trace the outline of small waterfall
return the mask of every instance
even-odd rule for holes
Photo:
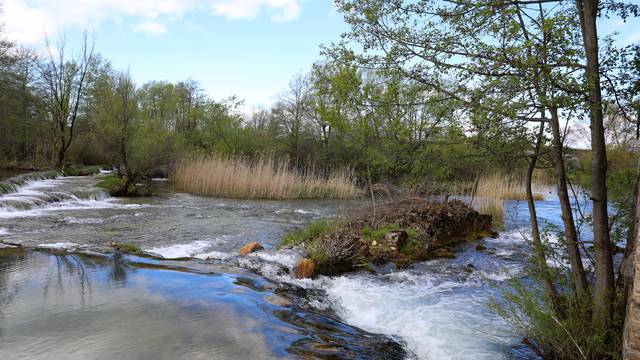
[[[33,173],[16,176],[0,183],[0,213],[9,213],[22,212],[58,204],[71,202],[94,201],[104,200],[108,198],[108,194],[103,190],[95,188],[79,188],[71,190],[59,189],[59,179],[63,177],[63,173],[58,171],[43,172]]]
[[[23,186],[31,182],[38,181],[54,179],[61,177],[64,174],[58,170],[51,170],[51,171],[31,173],[18,175],[8,179],[0,182],[0,195],[10,194],[18,191]]]

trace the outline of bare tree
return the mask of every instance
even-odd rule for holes
[[[301,137],[304,129],[305,119],[309,105],[309,81],[303,74],[297,74],[292,80],[289,85],[289,89],[284,93],[279,101],[274,108],[274,111],[280,118],[289,141],[289,148],[290,156],[297,161],[300,151],[300,147]]]
[[[60,35],[56,48],[52,49],[47,36],[46,43],[48,51],[47,57],[37,64],[41,79],[42,88],[50,118],[54,126],[55,136],[56,168],[64,167],[65,156],[74,138],[74,131],[80,106],[85,96],[88,76],[94,57],[94,40],[89,43],[87,33],[85,33],[81,50],[77,56],[67,57],[64,37]]]

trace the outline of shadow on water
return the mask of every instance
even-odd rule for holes
[[[406,356],[401,345],[386,337],[369,333],[341,322],[328,315],[301,308],[281,295],[275,294],[277,286],[260,277],[245,270],[188,261],[161,261],[118,254],[73,254],[44,251],[0,250],[0,359],[100,358],[116,359],[133,358],[172,359],[336,358],[363,359],[373,358],[400,359]]]

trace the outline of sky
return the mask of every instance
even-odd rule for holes
[[[53,41],[62,32],[69,47],[79,50],[84,30],[95,35],[95,51],[111,61],[115,68],[129,71],[138,85],[151,80],[179,81],[189,79],[197,80],[208,95],[218,100],[234,95],[245,100],[245,107],[252,109],[270,106],[280,92],[284,91],[296,73],[309,70],[314,62],[320,59],[320,45],[337,41],[346,26],[330,0],[0,0],[6,35],[20,45],[44,49],[43,40],[46,33]]]
[[[321,58],[319,46],[339,40],[339,35],[348,29],[331,0],[0,0],[3,13],[0,20],[4,22],[7,36],[21,45],[44,49],[43,41],[45,34],[54,40],[60,32],[64,35],[69,46],[79,48],[84,30],[95,35],[95,50],[111,61],[115,68],[129,71],[138,84],[153,80],[179,81],[190,79],[198,81],[209,96],[218,100],[234,95],[245,100],[245,110],[270,106],[296,73],[309,70],[312,64]],[[599,29],[602,35],[616,31],[621,44],[640,42],[640,20],[636,19],[626,23],[616,19],[602,20]]]

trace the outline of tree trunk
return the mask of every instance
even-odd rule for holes
[[[592,157],[591,172],[591,196],[593,204],[593,223],[595,255],[595,295],[594,324],[604,329],[610,325],[612,318],[612,303],[614,291],[614,275],[612,249],[610,241],[607,202],[607,191],[606,184],[607,162],[599,69],[597,23],[598,0],[577,0],[580,16],[585,53],[587,58],[586,77],[589,95],[591,142]]]
[[[628,233],[623,260],[622,260],[619,268],[617,288],[621,293],[621,299],[623,314],[623,318],[626,314],[625,313],[627,307],[623,304],[628,304],[629,299],[633,286],[634,269],[635,265],[634,262],[640,223],[640,161],[638,161],[636,180],[634,188],[634,204],[632,210],[632,220],[631,228]]]
[[[66,149],[65,138],[64,133],[63,133],[60,139],[60,143],[57,154],[56,167],[58,169],[62,169],[64,168],[64,164]]]
[[[562,313],[560,304],[558,302],[559,297],[550,274],[546,270],[546,257],[543,244],[541,240],[537,218],[537,214],[532,190],[532,179],[541,146],[542,140],[544,133],[544,122],[541,122],[538,135],[534,149],[534,153],[529,162],[526,179],[526,193],[527,201],[530,217],[532,235],[532,239],[536,252],[537,260],[540,264],[539,265],[540,271],[546,271],[542,274],[545,287],[557,313]],[[542,116],[544,119],[544,112]]]
[[[560,203],[563,223],[567,254],[569,256],[573,281],[577,296],[584,296],[587,292],[587,280],[580,253],[577,234],[570,200],[567,185],[565,166],[563,154],[563,148],[562,139],[560,133],[560,126],[557,108],[553,107],[549,109],[551,114],[552,142],[552,151],[551,151],[558,195]]]
[[[640,239],[637,235],[633,240],[636,246],[632,246],[636,249],[628,259],[630,267],[630,282],[628,288],[628,298],[626,304],[626,316],[624,324],[623,337],[623,360],[636,360],[640,359],[640,258],[637,254],[637,244]]]

